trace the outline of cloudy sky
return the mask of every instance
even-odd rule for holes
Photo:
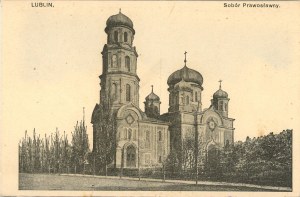
[[[254,137],[273,132],[277,133],[285,129],[299,128],[299,101],[300,97],[299,62],[300,57],[299,44],[299,5],[292,2],[282,3],[279,9],[224,8],[222,2],[137,2],[63,1],[54,1],[54,8],[32,8],[29,2],[16,1],[12,2],[5,1],[4,5],[3,36],[3,64],[1,68],[2,104],[2,132],[7,147],[14,146],[27,129],[30,135],[34,127],[39,134],[55,132],[56,126],[62,132],[71,133],[77,120],[81,120],[84,106],[91,141],[92,131],[90,119],[93,108],[99,100],[99,76],[102,71],[101,52],[106,40],[104,29],[107,18],[122,9],[123,13],[132,19],[136,33],[134,43],[138,52],[138,74],[140,78],[140,107],[144,109],[143,100],[150,92],[152,84],[156,94],[160,96],[162,103],[161,112],[167,112],[168,105],[167,78],[173,72],[183,67],[184,51],[187,51],[187,66],[201,73],[204,79],[202,98],[203,108],[209,107],[212,95],[218,88],[218,80],[223,79],[223,89],[228,92],[230,98],[229,107],[229,116],[236,119],[234,123],[235,131],[235,140],[244,140],[247,136]]]

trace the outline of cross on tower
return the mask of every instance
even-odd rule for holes
[[[222,80],[217,81],[220,83],[219,88],[220,90],[221,88],[221,86]]]
[[[187,63],[186,56],[187,52],[185,50],[184,56],[185,54],[185,58],[184,61],[186,67],[186,61]]]
[[[121,8],[119,8],[119,13],[121,13]]]
[[[152,91],[153,93],[153,85],[151,85]]]

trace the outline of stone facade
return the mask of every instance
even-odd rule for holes
[[[100,151],[107,147],[106,142],[101,142],[101,139],[109,139],[113,141],[110,152],[112,156],[110,164],[116,168],[150,168],[162,165],[166,160],[170,154],[175,154],[181,167],[185,169],[192,168],[194,164],[195,148],[198,147],[199,164],[204,164],[214,151],[210,150],[218,150],[234,142],[234,132],[233,123],[234,119],[228,117],[228,107],[229,101],[228,94],[220,86],[213,96],[210,107],[206,109],[202,109],[201,95],[203,90],[203,77],[199,72],[187,67],[186,62],[182,69],[176,71],[170,75],[167,82],[169,86],[169,107],[168,112],[164,114],[160,114],[160,98],[152,91],[145,99],[145,113],[139,107],[139,83],[140,79],[137,75],[137,53],[133,43],[135,32],[132,21],[128,17],[121,13],[110,17],[107,21],[105,31],[107,35],[107,44],[105,44],[102,52],[103,66],[102,74],[100,77],[101,82],[100,99],[100,103],[96,105],[92,116],[93,132],[94,132],[93,151]]]

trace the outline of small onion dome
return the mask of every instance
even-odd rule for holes
[[[176,71],[170,75],[167,82],[169,86],[172,85],[174,85],[182,80],[183,80],[186,82],[192,82],[197,84],[201,86],[203,83],[203,78],[201,74],[199,72],[189,68],[186,66],[185,66],[181,69]]]
[[[125,15],[121,13],[121,10],[118,14],[110,16],[106,22],[107,27],[106,27],[105,31],[107,32],[108,29],[112,27],[123,26],[125,26],[129,28],[133,31],[134,34],[135,32],[133,28],[133,23],[130,18]]]
[[[219,89],[220,90],[218,90],[213,94],[213,98],[215,99],[220,98],[228,98],[228,93],[222,90],[221,87],[221,83]]]
[[[159,96],[156,95],[153,91],[153,85],[152,87],[152,91],[145,99],[146,101],[150,100],[159,101],[160,100]]]
[[[176,89],[183,90],[189,91],[193,91],[192,90],[189,83],[184,81],[183,79],[173,87]]]

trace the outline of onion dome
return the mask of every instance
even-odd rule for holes
[[[132,20],[128,17],[125,15],[121,13],[121,9],[120,12],[118,14],[110,16],[106,22],[107,27],[106,27],[105,31],[106,31],[110,28],[112,27],[123,26],[130,28],[133,32],[134,34],[133,24]]]
[[[198,72],[194,70],[189,68],[185,65],[182,69],[176,71],[170,75],[167,82],[169,86],[172,85],[174,85],[182,80],[183,80],[186,82],[192,82],[197,84],[201,86],[203,83],[203,79],[202,75]]]
[[[221,88],[221,84],[222,80],[218,81],[220,82],[219,89],[220,90],[218,90],[213,94],[213,98],[215,99],[220,98],[228,98],[228,93],[227,92],[222,90]]]
[[[153,91],[153,85],[150,87],[152,87],[152,91],[145,99],[146,101],[150,100],[159,101],[160,100],[159,96],[156,95]]]

